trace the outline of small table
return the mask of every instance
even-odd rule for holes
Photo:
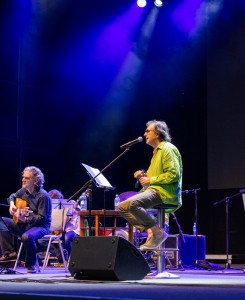
[[[117,227],[117,217],[121,217],[118,211],[112,210],[91,210],[91,215],[89,210],[82,210],[84,211],[79,211],[78,214],[80,217],[80,236],[85,236],[85,230],[88,230],[88,228],[84,226],[84,221],[85,217],[89,217],[90,215],[94,217],[95,217],[95,236],[99,236],[99,232],[100,226],[99,227],[100,222],[99,221],[100,217],[112,217],[114,220],[114,225],[110,227],[104,227],[103,225],[103,228],[108,228],[112,229],[112,233],[114,234],[116,229],[118,229],[121,227]],[[128,230],[128,240],[133,243],[133,226],[129,223]]]

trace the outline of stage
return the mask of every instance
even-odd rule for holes
[[[27,269],[20,266],[15,274],[8,274],[5,269],[0,275],[0,299],[62,299],[66,298],[73,299],[169,299],[167,300],[175,299],[209,299],[221,300],[230,299],[245,299],[245,273],[243,273],[244,265],[233,265],[228,269],[215,270],[195,269],[186,269],[166,270],[169,274],[179,276],[176,278],[156,278],[149,274],[141,280],[112,281],[80,280],[74,279],[68,271],[67,274],[63,268],[53,267],[49,267],[45,269],[44,273],[31,274],[27,274]]]

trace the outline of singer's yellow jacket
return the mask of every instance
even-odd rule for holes
[[[181,188],[182,190],[182,175],[183,171],[182,162],[181,156],[178,149],[172,143],[163,141],[154,149],[153,154],[150,165],[146,173],[149,178],[150,176],[150,186],[146,189],[154,189],[159,191],[163,203],[168,204],[173,204],[178,205],[177,209],[170,209],[165,212],[172,212],[178,209],[182,205]]]

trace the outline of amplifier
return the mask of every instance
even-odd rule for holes
[[[165,242],[165,247],[167,251],[166,255],[168,259],[165,260],[165,264],[166,268],[171,267],[178,267],[179,262],[180,258],[179,259],[180,254],[179,252],[180,246],[180,242],[179,235],[172,235],[170,233],[166,241]]]
[[[182,263],[183,266],[195,265],[196,260],[205,260],[206,258],[206,236],[202,235],[198,235],[196,240],[196,235],[188,235],[184,234],[185,242],[185,244],[179,236],[180,242],[180,259]]]
[[[196,260],[205,260],[206,254],[206,237],[202,235],[198,235],[196,241],[196,236],[184,234],[185,243],[179,234],[177,235],[169,235],[168,239],[165,242],[165,247],[167,251],[167,256],[169,260],[165,260],[166,267],[170,266],[177,267],[180,263],[184,266],[194,265]]]

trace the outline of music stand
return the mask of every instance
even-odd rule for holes
[[[91,179],[92,179],[97,187],[105,189],[113,190],[116,188],[112,186],[111,185],[109,182],[99,170],[100,169],[94,168],[93,168],[83,163],[82,164],[83,166],[86,170]]]
[[[13,270],[9,268],[11,264],[11,260],[7,261],[4,261],[0,263],[0,274],[4,272],[4,271],[8,274],[16,274],[16,271]],[[0,217],[0,231],[9,231],[9,230],[4,220],[3,220],[1,216]]]
[[[74,204],[67,201],[69,200],[65,199],[52,199],[52,209],[63,209],[68,208],[67,216],[72,216],[73,214],[74,209],[73,205]]]
[[[86,191],[86,195],[88,199],[89,197],[89,222],[90,222],[91,218],[91,212],[92,194],[91,183],[98,177],[108,168],[131,149],[129,145],[128,147],[107,165],[100,171],[95,169],[95,172],[99,171],[96,176],[95,176],[86,182],[75,194],[71,196],[68,200],[69,201],[75,197],[75,196],[86,188],[88,188]],[[89,223],[89,236],[91,233],[91,224]],[[93,168],[89,167],[89,170],[94,171]],[[104,184],[104,177],[102,181]]]
[[[86,164],[82,163],[83,166],[86,170],[92,181],[98,188],[101,188],[105,190],[103,191],[113,190],[115,189],[104,176],[100,170],[96,168],[94,168]],[[89,200],[88,203],[90,204],[88,205],[89,211],[89,236],[91,236],[91,219],[92,199],[92,191],[90,188],[86,194],[86,195]],[[105,192],[104,194],[104,233],[105,231]]]

